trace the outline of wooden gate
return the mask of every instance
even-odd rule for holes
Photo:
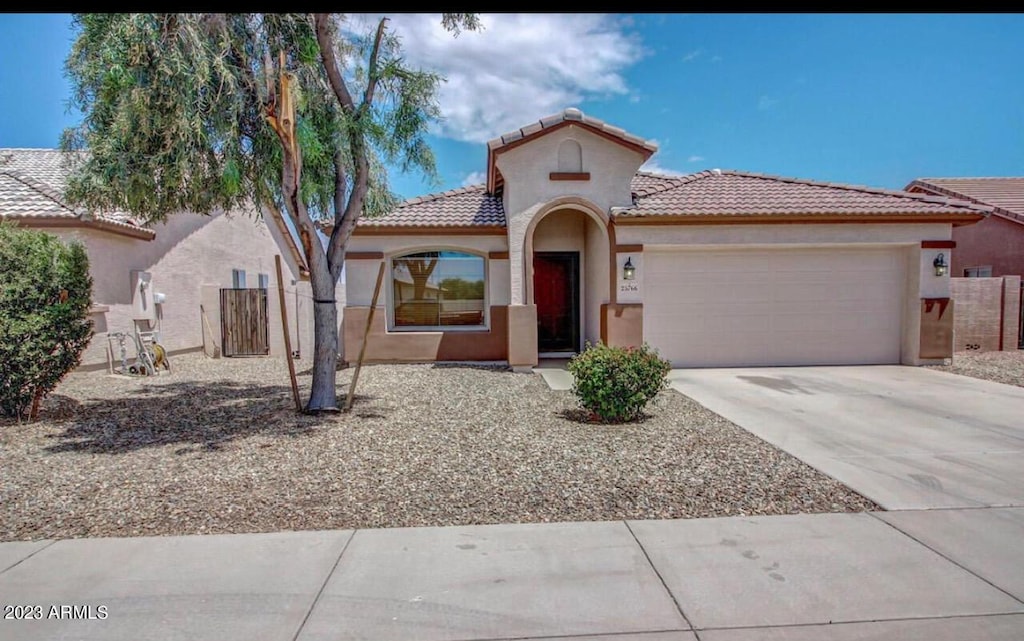
[[[222,332],[222,352],[225,357],[269,355],[269,324],[267,290],[260,288],[220,289],[221,328]]]

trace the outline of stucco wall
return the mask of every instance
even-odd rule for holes
[[[245,269],[248,287],[256,287],[260,273],[269,275],[271,354],[283,355],[283,341],[278,312],[274,255],[280,253],[285,260],[284,267],[286,298],[293,349],[301,347],[304,356],[311,355],[312,339],[312,318],[308,283],[299,282],[290,268],[295,263],[275,239],[276,233],[264,221],[241,214],[218,214],[209,216],[181,213],[170,217],[167,222],[155,225],[156,238],[149,242],[89,229],[69,231],[53,230],[60,237],[81,239],[87,250],[94,282],[94,304],[108,308],[94,315],[96,335],[84,355],[82,367],[88,369],[106,367],[107,331],[131,332],[137,315],[132,306],[133,291],[131,274],[133,270],[149,272],[152,276],[152,291],[165,294],[166,302],[157,307],[156,327],[160,332],[161,342],[171,353],[203,349],[204,329],[199,305],[204,302],[216,342],[220,340],[219,313],[216,296],[211,300],[203,294],[204,286],[214,289],[232,286],[232,269]],[[209,332],[204,339],[209,343]]]
[[[363,362],[417,362],[469,360],[498,361],[507,359],[507,306],[491,306],[488,314],[489,326],[486,330],[464,331],[388,331],[384,306],[378,306],[374,314]],[[361,349],[370,311],[368,307],[347,307],[343,323],[343,339],[346,346],[346,359],[350,364],[357,361]]]
[[[508,249],[510,256],[510,297],[512,304],[520,305],[526,302],[524,247],[531,221],[554,199],[572,197],[604,216],[612,206],[629,206],[632,202],[630,182],[644,159],[641,154],[577,126],[571,125],[542,136],[524,145],[512,148],[496,156],[496,164],[505,181],[503,200],[508,222]],[[550,180],[550,173],[558,171],[558,151],[562,141],[573,140],[579,143],[582,151],[582,170],[590,174],[589,180]],[[594,328],[588,325],[585,330],[589,335]]]
[[[963,277],[966,267],[992,266],[992,277],[1011,275],[1024,275],[1024,224],[1013,222],[991,214],[987,219],[975,224],[954,228],[952,238],[958,243],[951,263],[951,272],[953,277]]]
[[[770,245],[779,244],[918,243],[922,240],[949,240],[951,236],[951,225],[930,223],[888,224],[855,223],[845,224],[794,224],[688,225],[629,224],[620,220],[616,226],[616,239],[619,244],[667,245],[674,244],[757,244]]]
[[[601,306],[609,300],[609,255],[608,236],[606,231],[602,229],[588,217],[585,221],[585,261],[584,280],[587,285],[584,298],[586,313],[584,318],[583,333],[584,340],[596,343],[601,339]]]
[[[631,204],[630,182],[644,160],[641,154],[577,126],[569,125],[497,155],[496,164],[504,179],[505,187],[504,195],[506,211],[511,218],[539,203],[544,203],[563,195],[576,195],[592,202],[605,212],[612,206],[627,206]],[[560,144],[569,138],[579,143],[582,151],[582,171],[591,173],[588,181],[551,181],[548,174],[558,171],[558,152]]]

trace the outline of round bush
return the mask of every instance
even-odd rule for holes
[[[568,369],[574,376],[573,392],[576,396],[581,407],[591,412],[605,422],[614,423],[630,421],[638,417],[644,408],[667,384],[667,375],[671,368],[670,363],[659,356],[656,349],[645,343],[639,348],[610,347],[600,343],[591,345],[588,341],[584,351],[569,361]]]

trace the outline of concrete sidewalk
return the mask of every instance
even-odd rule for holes
[[[912,640],[977,639],[1008,641],[1024,638],[1024,507],[655,521],[534,524],[118,539],[88,539],[0,544],[0,604],[39,607],[44,620],[0,620],[0,639],[205,640],[474,640],[562,638],[614,641],[694,641],[908,639]]]

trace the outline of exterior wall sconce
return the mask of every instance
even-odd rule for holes
[[[933,266],[935,271],[935,275],[938,277],[944,276],[948,271],[948,266],[945,260],[944,253],[940,253],[936,257],[933,262]]]
[[[629,281],[635,280],[636,270],[635,266],[631,263],[631,257],[629,257],[626,262],[623,268],[623,279]]]

